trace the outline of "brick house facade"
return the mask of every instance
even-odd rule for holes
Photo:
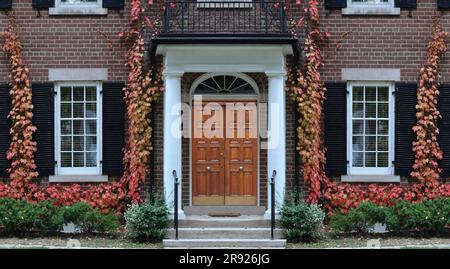
[[[329,174],[336,179],[350,182],[407,184],[412,155],[409,145],[412,138],[411,123],[414,119],[414,91],[419,69],[425,58],[432,18],[436,12],[441,13],[444,29],[450,27],[448,11],[437,8],[438,0],[408,1],[320,1],[321,26],[331,34],[331,38],[324,48],[325,64],[321,76],[329,89],[324,122]],[[55,120],[49,130],[44,126],[48,117],[36,125],[46,132],[36,134],[46,142],[37,151],[47,170],[41,173],[40,180],[45,184],[72,182],[76,183],[111,181],[120,177],[121,146],[123,146],[123,129],[118,133],[116,124],[124,124],[120,114],[120,90],[128,75],[124,62],[125,48],[117,34],[128,26],[130,0],[81,1],[86,5],[72,6],[63,0],[12,0],[12,10],[17,17],[18,31],[24,50],[24,58],[30,69],[34,88],[57,92],[56,97],[49,97],[56,103],[55,110],[45,112]],[[297,141],[295,103],[286,95],[280,81],[284,82],[285,66],[293,61],[295,49],[287,28],[287,18],[303,16],[303,6],[296,6],[294,0],[289,0],[285,20],[280,21],[280,7],[273,1],[265,6],[257,1],[244,1],[235,3],[223,1],[219,7],[201,6],[218,4],[189,1],[182,8],[179,2],[164,15],[158,4],[148,10],[149,14],[158,14],[163,20],[164,30],[156,40],[156,49],[148,51],[165,59],[166,93],[178,92],[172,97],[189,104],[195,94],[194,83],[204,83],[214,75],[236,77],[256,86],[258,103],[270,103],[278,97],[272,93],[276,91],[284,99],[281,118],[270,118],[268,122],[281,119],[279,134],[286,136],[281,148],[265,149],[259,145],[253,158],[257,165],[251,177],[255,179],[255,206],[268,207],[268,182],[273,170],[277,170],[281,189],[294,190],[297,184],[304,191],[306,187],[300,177],[298,156],[295,149]],[[181,197],[185,208],[196,204],[192,200],[194,182],[191,138],[168,139],[164,132],[171,117],[165,109],[170,100],[162,95],[155,104],[152,117],[154,150],[150,167],[151,173],[145,192],[152,184],[165,193],[167,202],[171,202],[173,186],[169,186],[172,168],[182,175]],[[4,155],[8,146],[6,117],[0,113],[0,133],[0,154]],[[441,86],[450,92],[450,63],[446,57],[441,64]],[[0,89],[6,92],[9,72],[6,57],[0,57]],[[443,150],[450,152],[450,128],[444,122],[441,133]],[[445,106],[449,93],[442,91],[441,103],[442,111],[447,113]],[[450,168],[450,158],[445,157],[442,163],[445,175]],[[7,17],[3,13],[0,17],[0,29],[6,29]],[[199,15],[198,10],[204,10],[208,16],[193,21],[188,19]],[[0,157],[0,166],[3,170],[3,178],[7,177],[4,169],[8,164],[4,157]],[[66,113],[64,105],[70,106],[70,116],[58,118],[58,113]],[[40,120],[39,107],[45,108],[45,104],[37,103],[36,117]],[[1,103],[7,105],[7,94],[1,94]],[[367,116],[369,107],[373,107],[375,116]],[[75,116],[76,109],[82,109],[83,116]],[[86,172],[78,167],[95,167]],[[282,205],[283,194],[275,199]],[[76,97],[80,88],[85,97]],[[62,143],[68,143],[69,149],[62,149]],[[238,168],[242,171],[248,168],[243,164]],[[83,130],[74,128],[81,122]],[[364,116],[357,115],[359,111],[361,106]],[[348,91],[355,99],[349,101]],[[88,117],[88,113],[94,113],[97,117]],[[360,134],[358,127],[361,122],[363,126]],[[96,109],[88,110],[96,102]],[[273,18],[270,25],[266,18]],[[219,20],[211,23],[211,17]]]

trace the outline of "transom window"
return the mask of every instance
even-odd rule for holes
[[[391,88],[389,84],[356,84],[350,85],[349,94],[349,128],[348,133],[350,149],[349,148],[350,162],[350,174],[391,174],[392,153],[393,143],[392,137],[393,111]]]
[[[231,75],[218,75],[209,78],[201,82],[194,91],[194,94],[246,94],[255,95],[255,90],[250,83],[239,77]]]
[[[59,174],[70,174],[74,175],[81,174],[99,174],[99,161],[100,157],[99,148],[99,137],[100,127],[99,118],[101,105],[100,102],[100,86],[95,84],[59,84],[57,95],[57,120],[58,132],[57,136],[58,146],[57,156],[59,157],[58,162],[58,170]]]

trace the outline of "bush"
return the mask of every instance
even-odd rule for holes
[[[402,201],[392,207],[387,216],[386,219],[387,228],[392,232],[398,234],[405,234],[411,232],[416,232],[424,236],[443,235],[446,231],[445,227],[450,224],[450,199],[446,198],[439,198],[441,199],[430,200],[426,200],[420,203],[413,203]]]
[[[369,202],[364,202],[354,209],[350,210],[347,214],[344,214],[337,212],[330,217],[330,227],[336,231],[350,233],[348,232],[368,233],[371,229],[376,223],[385,223],[386,216],[388,208],[387,207],[379,206],[373,203]]]
[[[4,234],[8,235],[23,236],[31,233],[35,233],[39,232],[45,234],[51,234],[59,232],[62,228],[64,222],[61,209],[46,201],[36,204],[32,204],[22,200],[16,200],[8,198],[2,198],[0,201],[0,231]]]
[[[166,236],[169,223],[168,214],[168,210],[166,206],[162,203],[157,201],[153,203],[135,204],[131,205],[128,209],[124,214],[124,217],[126,221],[126,225],[129,230],[129,236],[136,240],[162,240]]]
[[[95,233],[114,232],[120,226],[120,222],[118,217],[112,213],[104,214],[97,209],[86,203],[82,202],[78,202],[70,206],[66,206],[63,211],[64,223],[73,223],[80,228],[82,233]]]
[[[323,222],[325,217],[325,213],[319,206],[315,204],[309,205],[302,203],[295,205],[291,203],[285,203],[281,211],[281,217],[280,221],[284,236],[289,240],[298,240],[311,241],[320,238],[321,234],[321,230],[323,227]]]
[[[361,203],[357,208],[350,210],[347,214],[337,213],[330,218],[330,225],[332,229],[342,232],[351,232],[368,233],[375,223],[381,223],[386,224],[388,231],[397,234],[407,234],[411,232],[417,233],[423,236],[443,235],[446,231],[446,226],[450,225],[450,199],[446,198],[438,198],[440,199],[428,200],[418,203],[413,203],[405,201],[398,201],[394,206],[390,207],[379,206],[372,203]]]
[[[63,225],[72,222],[81,228],[82,232],[90,233],[95,232],[109,232],[117,229],[120,224],[118,217],[112,214],[103,214],[97,209],[92,208],[89,204],[83,203],[77,203],[71,206],[61,207],[55,206],[49,201],[45,201],[37,203],[32,203],[22,200],[17,200],[9,198],[0,198],[0,233],[5,235],[22,236],[28,236],[38,234],[54,234],[59,233],[62,229]]]

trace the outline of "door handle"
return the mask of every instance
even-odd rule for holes
[[[211,171],[211,167],[207,166],[209,167],[206,167],[207,172],[208,171]]]
[[[243,171],[244,169],[241,165],[239,168],[239,171]]]

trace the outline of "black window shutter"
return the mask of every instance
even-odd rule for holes
[[[47,82],[43,83],[33,83],[32,86],[34,113],[33,119],[37,129],[33,139],[37,142],[37,151],[35,154],[35,161],[37,166],[37,170],[40,176],[48,176],[54,174],[55,162],[55,151],[54,134],[55,130],[54,123],[55,122],[54,115],[54,88],[53,83]]]
[[[10,145],[10,134],[9,136],[10,128],[10,122],[7,117],[9,113],[11,106],[11,100],[9,92],[10,88],[9,84],[1,84],[0,87],[0,178],[7,178],[9,174],[5,171],[10,167],[10,162],[7,160],[6,155]]]
[[[103,7],[106,8],[114,10],[120,10],[124,9],[124,0],[103,0]]]
[[[325,0],[325,9],[329,9],[331,10],[345,8],[347,7],[347,0]]]
[[[417,0],[395,0],[395,7],[400,7],[398,8],[412,10],[417,8]]]
[[[102,172],[104,175],[115,176],[122,176],[123,172],[123,153],[124,143],[125,117],[124,94],[123,90],[124,86],[124,82],[104,82],[102,91],[103,99],[102,98],[103,105],[103,119],[102,117],[103,125],[103,149]]]
[[[437,0],[437,5],[438,9],[450,9],[450,1],[448,0]]]
[[[47,9],[51,7],[54,7],[55,0],[32,0],[32,5],[33,9],[40,10]]]
[[[450,177],[450,84],[442,84],[440,87],[439,105],[438,107],[442,117],[439,123],[439,143],[440,147],[443,152],[443,158],[440,162],[440,166],[443,170],[441,175],[445,177]]]
[[[0,10],[10,10],[12,7],[12,0],[2,0],[0,3]]]
[[[338,176],[347,174],[347,87],[345,82],[332,82],[328,83],[325,83],[326,90],[326,98],[324,103],[325,119],[325,135],[326,157],[326,173],[330,176]]]
[[[409,176],[411,172],[415,157],[414,153],[412,149],[412,144],[415,139],[415,135],[412,129],[416,122],[417,85],[417,83],[412,83],[400,82],[396,84],[395,95],[395,170],[395,174],[402,176]]]

